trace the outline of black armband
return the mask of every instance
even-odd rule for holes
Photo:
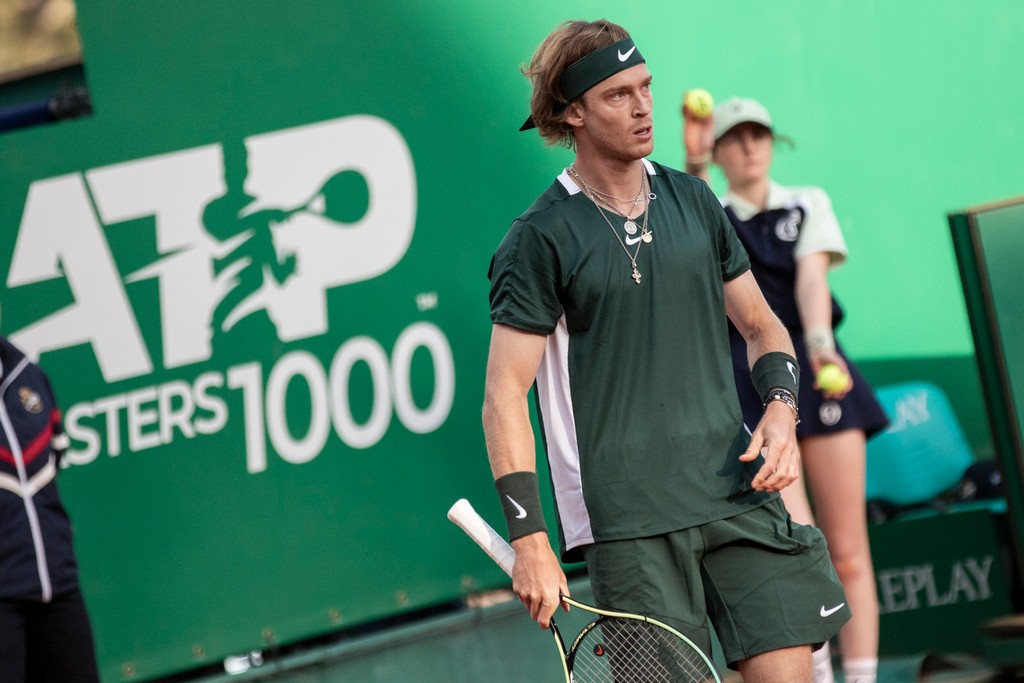
[[[540,531],[547,531],[539,495],[538,477],[535,472],[522,471],[511,473],[498,478],[495,483],[505,517],[508,529],[508,537],[510,541]]]
[[[795,401],[798,397],[800,368],[795,358],[783,352],[770,352],[763,355],[756,361],[751,370],[751,377],[757,392],[763,403],[767,402],[772,389],[784,389],[792,395]]]

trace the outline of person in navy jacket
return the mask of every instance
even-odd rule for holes
[[[91,627],[81,591],[73,548],[71,522],[61,502],[56,481],[61,456],[68,443],[47,374],[6,339],[0,335],[0,679],[6,683],[86,683],[99,682]]]

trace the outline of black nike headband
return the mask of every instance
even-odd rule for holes
[[[573,102],[595,85],[617,73],[638,64],[645,63],[644,59],[631,38],[626,38],[589,54],[568,66],[561,77],[561,90],[567,102]],[[536,127],[531,114],[519,130],[525,131]]]

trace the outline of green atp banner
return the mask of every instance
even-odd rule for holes
[[[489,489],[475,391],[457,401],[458,383],[476,382],[474,370],[456,371],[485,350],[486,316],[473,326],[460,299],[467,288],[459,271],[437,269],[414,250],[417,228],[427,236],[433,225],[419,215],[417,174],[409,142],[397,126],[380,115],[354,114],[138,158],[115,154],[116,162],[73,172],[6,183],[4,215],[3,333],[45,368],[53,380],[71,444],[60,483],[73,522],[82,583],[92,617],[105,680],[140,680],[217,661],[228,655],[298,640],[456,598],[466,573],[487,576],[491,570],[475,551],[437,552],[437,530],[449,528],[441,512],[456,496]]]

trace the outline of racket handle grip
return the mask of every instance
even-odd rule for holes
[[[459,499],[448,511],[448,519],[458,526],[480,546],[489,557],[511,577],[515,558],[515,550],[480,516],[466,499]]]

